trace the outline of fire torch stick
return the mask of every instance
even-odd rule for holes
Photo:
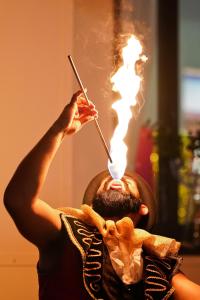
[[[68,55],[68,58],[75,75],[81,89],[84,95],[86,100],[88,103],[89,106],[89,100],[87,95],[86,90],[83,85],[79,75],[72,58],[71,55]],[[112,159],[111,157],[107,146],[103,135],[99,125],[97,119],[94,119],[95,124],[101,140],[102,142],[107,155],[111,163],[112,163]]]

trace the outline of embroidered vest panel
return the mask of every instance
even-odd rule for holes
[[[83,280],[84,286],[91,298],[94,299],[103,300],[102,277],[102,262],[103,258],[102,251],[103,244],[101,235],[96,228],[87,225],[79,220],[75,218],[70,216],[62,215],[61,217],[67,230],[67,232],[72,242],[78,249],[80,253],[82,258],[83,268]]]
[[[144,264],[143,279],[140,283],[132,285],[124,285],[113,269],[110,260],[108,253],[101,236],[96,227],[90,226],[71,216],[65,215],[61,215],[61,218],[67,231],[67,233],[71,241],[78,249],[81,255],[83,267],[82,273],[84,286],[90,297],[97,300],[129,300],[133,299],[158,300],[163,300],[172,299],[174,290],[170,283],[171,278],[175,271],[179,268],[180,262],[180,258],[174,257],[163,259],[159,259],[155,257],[144,255]]]
[[[168,257],[163,259],[160,259],[146,255],[145,257],[144,264],[144,281],[145,299],[173,299],[174,288],[172,287],[171,282],[172,277],[179,271],[180,266],[182,262],[182,258],[179,256],[172,257]]]

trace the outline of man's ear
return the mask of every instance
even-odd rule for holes
[[[142,215],[147,215],[149,211],[147,206],[145,204],[141,204],[139,211],[139,214]]]

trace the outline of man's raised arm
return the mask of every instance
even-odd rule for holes
[[[7,209],[14,221],[18,229],[23,236],[40,248],[44,247],[50,242],[56,239],[59,235],[61,227],[61,223],[60,218],[56,210],[51,207],[46,203],[39,199],[39,195],[42,188],[51,163],[56,153],[62,142],[65,135],[76,133],[86,123],[97,117],[97,112],[95,109],[93,104],[88,105],[81,91],[80,91],[73,95],[70,103],[65,108],[59,117],[47,132],[25,158],[21,162],[9,183],[4,194],[4,203]]]

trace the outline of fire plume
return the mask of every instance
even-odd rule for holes
[[[123,64],[111,78],[111,82],[113,85],[113,91],[118,91],[122,98],[113,103],[112,108],[116,111],[118,118],[118,124],[115,129],[112,137],[110,143],[110,153],[113,162],[108,161],[108,168],[111,175],[114,179],[121,179],[124,175],[127,163],[127,151],[128,149],[124,141],[128,128],[130,119],[132,118],[132,112],[131,108],[137,103],[137,95],[140,89],[141,81],[141,77],[137,75],[136,69],[136,65],[137,61],[141,60],[145,61],[147,59],[142,53],[143,50],[140,41],[136,37],[132,35],[128,40],[126,46],[122,50],[122,54]]]

